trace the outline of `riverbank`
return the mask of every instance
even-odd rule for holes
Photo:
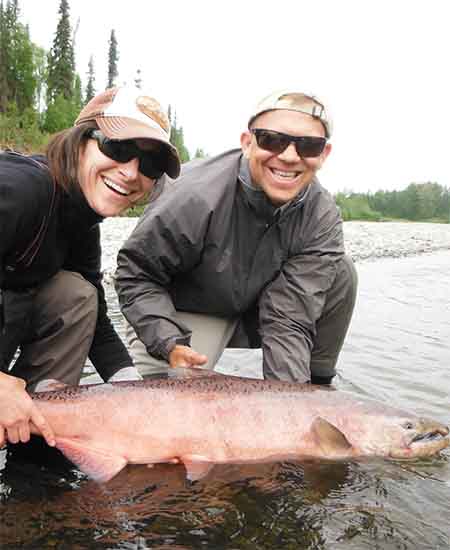
[[[355,261],[370,260],[381,258],[392,258],[416,255],[450,249],[450,224],[425,223],[417,222],[366,222],[350,221],[344,223],[344,231],[346,250]]]
[[[450,224],[421,223],[417,222],[371,222],[349,221],[344,223],[344,234],[347,253],[357,262],[375,260],[381,258],[393,258],[409,256],[444,250],[450,250]],[[105,273],[105,280],[108,281],[111,274],[115,270],[116,255],[121,245],[134,228],[138,220],[137,218],[121,218],[107,218],[102,225],[103,268]]]

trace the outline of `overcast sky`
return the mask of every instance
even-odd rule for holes
[[[319,177],[330,191],[354,190],[404,189],[409,183],[431,181],[450,187],[449,149],[450,103],[449,62],[450,52],[448,0],[228,0],[220,2],[213,0],[69,0],[73,28],[79,23],[76,39],[76,57],[77,69],[85,83],[89,57],[94,56],[97,92],[105,87],[109,36],[112,28],[116,31],[119,53],[119,83],[134,81],[137,69],[141,70],[143,84],[163,105],[172,104],[185,133],[185,141],[192,154],[198,146],[211,155],[237,145],[253,105],[266,94],[281,88],[292,87],[299,91],[315,92],[326,100],[334,117],[333,151]],[[23,23],[29,23],[32,40],[47,49],[51,47],[56,29],[60,0],[19,0]]]

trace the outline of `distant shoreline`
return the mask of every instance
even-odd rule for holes
[[[347,253],[352,257],[354,261],[373,260],[381,258],[397,258],[447,250],[450,250],[450,225],[440,223],[391,221],[387,222],[370,222],[348,221],[344,223],[344,236]]]
[[[348,221],[343,222],[345,243],[346,250],[355,262],[371,261],[383,258],[398,258],[446,250],[450,250],[450,224],[418,222],[401,222],[397,221],[383,222]],[[115,269],[117,252],[124,241],[136,225],[138,218],[124,217],[105,219],[101,225],[102,245],[102,268],[105,274],[105,281],[109,280],[110,276]]]

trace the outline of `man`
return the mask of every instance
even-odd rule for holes
[[[116,285],[122,310],[133,329],[130,339],[131,354],[140,373],[153,372],[169,366],[205,365],[212,368],[225,347],[263,347],[263,377],[302,382],[330,383],[336,373],[335,366],[353,311],[357,282],[353,264],[345,254],[341,218],[332,197],[317,181],[316,174],[330,153],[331,120],[324,105],[314,96],[296,92],[271,94],[260,103],[248,121],[248,130],[241,135],[241,150],[233,150],[213,158],[186,164],[180,177],[153,207],[147,209],[135,230],[119,253]]]

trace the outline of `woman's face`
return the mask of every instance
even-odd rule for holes
[[[156,180],[149,178],[138,171],[139,165],[139,158],[133,158],[127,162],[121,163],[110,158],[101,152],[95,139],[88,139],[84,148],[80,150],[79,165],[79,181],[81,189],[90,207],[102,217],[116,216],[148,196],[153,189]],[[152,141],[140,140],[135,140],[139,147],[146,150],[151,150]]]

